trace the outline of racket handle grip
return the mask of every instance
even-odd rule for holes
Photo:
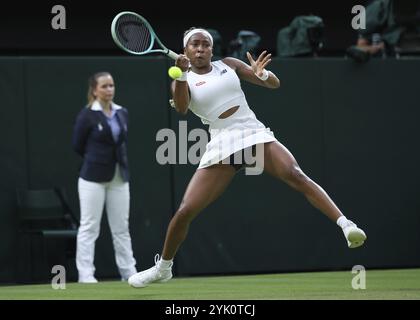
[[[174,52],[173,51],[168,49],[168,52],[166,54],[171,58],[175,60],[177,59],[179,55]]]

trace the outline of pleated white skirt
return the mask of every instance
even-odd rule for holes
[[[225,119],[218,119],[209,124],[210,140],[206,146],[206,150],[200,161],[198,169],[205,168],[220,162],[236,152],[251,146],[262,143],[277,141],[273,132],[257,119],[253,111],[246,105],[241,105],[237,111],[232,115]]]

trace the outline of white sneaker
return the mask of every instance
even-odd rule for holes
[[[133,287],[140,288],[145,287],[151,283],[158,282],[156,283],[161,283],[169,281],[172,277],[172,264],[167,268],[161,268],[158,253],[155,257],[155,266],[152,267],[144,271],[135,274],[131,276],[128,280],[128,284]]]
[[[83,277],[79,277],[78,282],[80,283],[84,283],[88,284],[93,283],[98,283],[98,280],[93,276],[87,276]]]
[[[367,239],[367,237],[365,233],[362,229],[358,228],[356,224],[349,220],[348,219],[349,224],[342,229],[347,240],[348,246],[350,248],[356,248],[363,245],[365,240]]]

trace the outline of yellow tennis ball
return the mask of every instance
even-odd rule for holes
[[[173,79],[176,79],[182,76],[182,71],[179,67],[175,66],[173,66],[169,68],[168,72],[169,76]]]

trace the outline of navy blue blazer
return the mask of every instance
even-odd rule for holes
[[[117,142],[114,141],[111,128],[108,123],[106,117],[101,110],[95,104],[90,108],[85,108],[79,112],[75,123],[72,142],[74,150],[84,159],[79,174],[84,180],[96,182],[110,182],[114,176],[116,164],[120,165],[121,176],[124,181],[129,181],[129,172],[127,150],[128,112],[126,109],[114,104],[112,107],[116,109],[116,116],[121,129]]]

